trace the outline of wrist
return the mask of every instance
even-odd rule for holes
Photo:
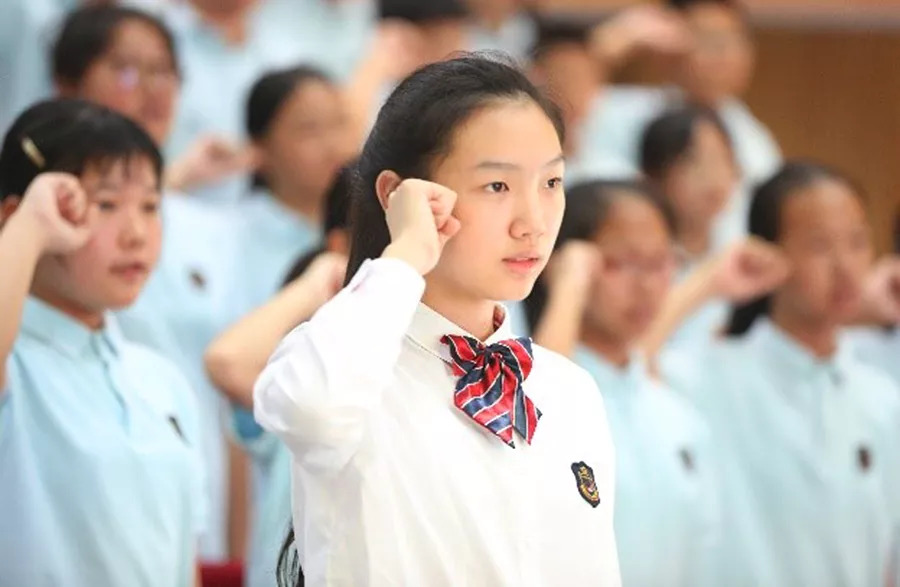
[[[46,252],[50,240],[45,238],[41,223],[31,216],[17,211],[8,220],[3,230],[7,237],[21,253],[33,257],[35,261]]]
[[[391,258],[403,261],[409,265],[418,273],[423,276],[427,274],[431,268],[427,262],[427,252],[423,250],[423,246],[418,246],[401,237],[395,240],[387,246],[381,256],[383,258]]]

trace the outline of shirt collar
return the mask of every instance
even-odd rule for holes
[[[782,367],[784,372],[796,374],[798,377],[805,378],[818,372],[823,372],[839,379],[845,376],[852,361],[852,350],[843,336],[839,335],[836,352],[831,356],[824,359],[817,357],[808,349],[804,347],[768,319],[763,318],[757,321],[751,332],[752,341],[772,359],[774,364]]]
[[[406,335],[417,345],[448,363],[452,360],[447,346],[441,342],[442,336],[450,334],[477,338],[423,303],[419,303],[410,326]],[[507,339],[513,338],[508,312],[502,305],[496,304],[494,313],[495,323],[500,323],[493,333],[483,342],[488,345]]]
[[[606,394],[618,390],[623,390],[627,392],[634,392],[640,389],[648,377],[645,361],[639,353],[635,352],[630,353],[628,364],[623,367],[616,366],[600,354],[580,344],[576,349],[574,356],[575,362],[587,371],[594,379],[602,393]]]
[[[25,334],[46,343],[67,355],[74,357],[80,356],[92,349],[97,352],[109,352],[115,356],[119,355],[125,339],[112,314],[108,312],[104,314],[104,326],[96,332],[50,305],[34,297],[30,297],[26,299],[23,311],[21,331]]]

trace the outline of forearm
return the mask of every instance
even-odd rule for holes
[[[682,323],[698,309],[714,297],[713,284],[713,273],[715,268],[713,262],[707,262],[699,267],[683,281],[672,289],[658,315],[642,341],[641,347],[649,361],[653,362],[666,342]]]
[[[269,302],[246,316],[212,342],[205,355],[205,365],[212,382],[234,402],[251,411],[253,406],[253,385],[282,338],[296,326],[309,318],[319,307],[321,298],[301,279],[288,286]]]
[[[35,237],[36,228],[29,225],[24,219],[14,214],[0,232],[0,303],[3,309],[0,313],[0,383],[6,384],[6,359],[10,354],[21,324],[23,308],[31,286],[36,265],[41,255],[41,245]]]
[[[549,293],[547,303],[534,331],[534,339],[539,345],[565,356],[571,357],[580,337],[584,305],[577,300],[577,294],[567,293],[565,288],[552,288]]]

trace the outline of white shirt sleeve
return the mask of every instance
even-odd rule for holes
[[[365,262],[348,286],[317,312],[310,321],[299,326],[281,342],[254,387],[254,416],[261,426],[280,437],[290,449],[299,465],[312,470],[338,470],[352,458],[364,435],[369,415],[380,403],[383,390],[390,385],[403,340],[424,291],[424,279],[408,264],[396,259],[379,259]]]

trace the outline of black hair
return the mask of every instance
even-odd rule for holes
[[[278,587],[304,587],[305,581],[295,544],[295,528],[291,526],[279,552],[276,569],[277,583]]]
[[[781,235],[781,214],[787,199],[801,190],[819,182],[828,181],[836,181],[848,185],[853,193],[862,199],[864,194],[853,181],[839,171],[822,164],[806,161],[792,161],[786,163],[772,178],[757,187],[754,193],[749,213],[749,233],[768,242],[776,243]],[[749,302],[733,307],[726,330],[726,335],[735,337],[745,335],[758,318],[770,313],[772,296],[768,295]]]
[[[587,47],[589,43],[590,34],[594,23],[567,18],[565,19],[542,16],[537,18],[537,33],[535,41],[531,49],[532,60],[536,61],[544,57],[554,48],[560,45],[568,45],[572,44]]]
[[[323,233],[326,237],[334,230],[347,230],[349,223],[349,209],[352,190],[354,189],[356,176],[356,162],[346,165],[336,176],[326,196],[326,200]],[[282,285],[286,286],[304,273],[318,256],[327,251],[326,243],[321,243],[318,247],[300,256],[288,272]]]
[[[152,163],[158,182],[162,175],[163,165],[162,157],[152,138],[137,123],[108,108],[78,99],[56,99],[37,103],[20,114],[6,134],[0,153],[0,200],[13,196],[22,196],[37,174],[47,171],[67,172],[78,176],[91,164],[103,165],[120,160],[131,160],[137,157],[146,157]]]
[[[462,19],[468,16],[468,11],[462,0],[379,0],[378,6],[379,10],[379,15],[382,19],[395,18],[402,19],[417,24],[424,24],[430,22],[448,19]]]
[[[310,66],[302,65],[286,69],[274,70],[262,75],[251,88],[246,103],[246,133],[252,140],[260,140],[269,132],[275,119],[295,90],[308,83],[314,81],[330,84],[334,82],[324,71]],[[259,188],[267,187],[262,173],[257,172],[252,175],[252,186]]]
[[[114,5],[97,4],[85,6],[72,11],[65,20],[53,46],[51,56],[53,75],[56,80],[71,83],[79,83],[91,65],[109,49],[118,28],[124,21],[136,20],[144,23],[155,29],[163,39],[167,48],[175,74],[179,75],[179,64],[173,36],[169,29],[163,22],[152,15],[140,10]]]
[[[674,238],[675,230],[675,217],[670,205],[649,183],[641,181],[618,181],[594,180],[578,184],[566,190],[566,205],[558,237],[554,246],[555,251],[571,241],[593,241],[600,230],[604,228],[613,207],[620,200],[626,198],[635,198],[648,203],[656,209],[663,219],[670,235]],[[536,328],[544,309],[548,293],[546,285],[540,278],[525,301],[525,310],[527,319],[532,329]]]
[[[705,121],[712,124],[721,134],[729,148],[732,149],[731,138],[719,115],[711,108],[694,105],[687,105],[666,111],[650,122],[643,132],[640,148],[640,163],[643,173],[652,180],[657,181],[661,180],[674,164],[678,163],[689,151],[693,144],[698,123]]]
[[[469,54],[423,67],[399,84],[380,111],[359,160],[358,183],[351,205],[351,249],[347,274],[348,282],[366,258],[377,258],[391,241],[383,210],[377,197],[375,186],[378,175],[384,170],[392,170],[402,178],[429,179],[436,165],[452,148],[454,131],[480,109],[504,99],[527,99],[538,105],[555,126],[560,142],[564,143],[564,124],[558,106],[533,85],[518,68],[496,57]]]

